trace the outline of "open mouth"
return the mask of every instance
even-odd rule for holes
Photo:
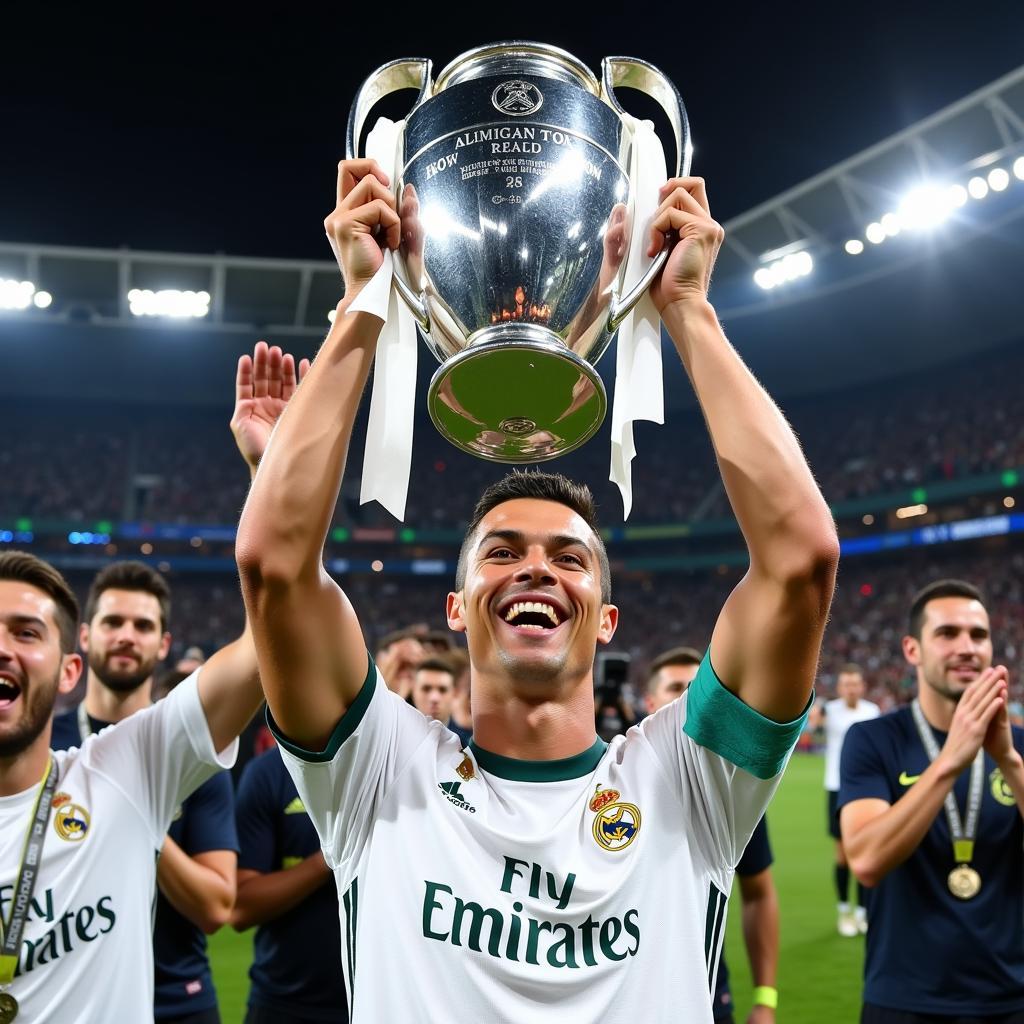
[[[18,685],[8,678],[0,676],[0,711],[10,707],[17,700],[21,693],[21,689]]]
[[[511,626],[521,630],[541,633],[555,629],[562,624],[565,619],[559,609],[548,601],[532,600],[513,601],[503,612],[502,619]]]

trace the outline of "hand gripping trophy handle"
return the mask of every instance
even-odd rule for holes
[[[374,71],[363,83],[350,110],[346,139],[346,160],[359,156],[359,145],[368,113],[377,102],[392,93],[408,89],[416,90],[418,94],[413,109],[430,96],[432,88],[432,61],[426,58],[405,58],[388,63]],[[401,297],[412,312],[422,330],[429,333],[430,320],[422,294],[413,289],[396,266],[394,281]],[[395,168],[385,168],[386,172],[394,179]]]
[[[364,127],[378,101],[402,89],[418,92],[404,122],[399,167],[385,168],[394,177],[404,238],[394,264],[394,285],[419,324],[424,343],[440,363],[427,391],[427,408],[440,433],[460,449],[489,460],[512,463],[540,462],[573,450],[597,432],[607,409],[606,390],[596,366],[618,327],[664,266],[667,254],[661,253],[634,284],[623,261],[641,229],[657,195],[639,197],[626,163],[633,163],[646,178],[633,121],[618,103],[616,88],[638,89],[656,101],[667,114],[676,144],[675,176],[689,172],[690,144],[686,113],[675,87],[657,68],[632,57],[606,57],[600,77],[571,54],[548,44],[516,40],[487,44],[458,56],[434,78],[430,60],[407,58],[382,65],[361,86],[348,119],[347,157],[359,156]]]
[[[687,114],[681,98],[674,84],[655,67],[639,59],[627,57],[607,57],[602,62],[602,98],[623,117],[626,113],[618,102],[614,91],[616,87],[633,88],[651,97],[661,106],[668,118],[674,134],[676,157],[673,177],[688,176],[692,152]],[[634,307],[663,268],[668,256],[667,247],[654,260],[641,278],[624,297],[613,296],[609,313],[608,332],[616,331],[625,317]]]

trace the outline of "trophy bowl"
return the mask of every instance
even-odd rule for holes
[[[690,148],[686,111],[673,84],[653,66],[631,57],[605,57],[600,79],[576,57],[551,45],[514,41],[483,46],[460,55],[433,80],[431,61],[421,58],[399,60],[380,67],[363,84],[350,111],[346,156],[357,157],[367,116],[378,99],[403,88],[419,93],[405,121],[395,190],[404,236],[395,260],[395,286],[414,315],[426,343],[441,364],[428,387],[428,409],[438,431],[459,448],[485,459],[510,464],[552,459],[583,444],[598,430],[607,410],[606,390],[595,366],[622,321],[660,271],[668,253],[662,252],[633,287],[624,293],[625,264],[635,224],[635,195],[629,175],[634,122],[615,97],[616,87],[635,88],[656,99],[667,115],[675,137],[675,175],[688,173]]]

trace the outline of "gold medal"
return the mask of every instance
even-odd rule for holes
[[[18,1014],[19,1007],[16,999],[8,992],[0,992],[0,1024],[9,1024],[14,1021]]]
[[[981,878],[977,871],[966,864],[961,864],[950,872],[948,878],[948,886],[951,893],[959,899],[966,900],[974,898],[981,889]]]

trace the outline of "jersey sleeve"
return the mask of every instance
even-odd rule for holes
[[[263,873],[270,873],[278,868],[276,816],[281,810],[275,806],[276,788],[269,786],[266,772],[262,770],[265,758],[277,756],[271,752],[250,762],[243,771],[236,799],[235,814],[239,843],[239,869],[253,870]]]
[[[895,801],[885,761],[873,739],[873,730],[865,723],[857,723],[850,728],[845,737],[840,758],[840,785],[837,808],[841,809],[845,804],[861,799],[881,799],[891,803]]]
[[[380,677],[375,665],[369,658],[367,676],[356,699],[336,725],[325,749],[317,752],[302,749],[281,733],[268,709],[267,721],[279,744],[282,757],[317,832],[327,865],[344,876],[356,863],[370,833],[374,818],[389,787],[408,763],[415,750],[429,737],[440,737],[442,729],[392,692]]]
[[[215,751],[196,683],[201,667],[173,690],[166,698],[89,738],[81,751],[92,769],[104,775],[111,784],[122,791],[149,823],[156,848],[161,846],[175,811],[190,794],[218,771],[232,767],[237,753],[237,738],[222,752]]]
[[[181,846],[188,855],[224,850],[238,852],[239,847],[234,815],[234,793],[230,775],[222,770],[211,777],[186,799],[184,807],[185,829]]]
[[[777,723],[755,712],[722,684],[706,655],[684,696],[644,720],[639,727],[665,769],[691,827],[691,836],[710,867],[735,866],[771,799],[806,720],[808,707],[800,717],[788,723]]]

